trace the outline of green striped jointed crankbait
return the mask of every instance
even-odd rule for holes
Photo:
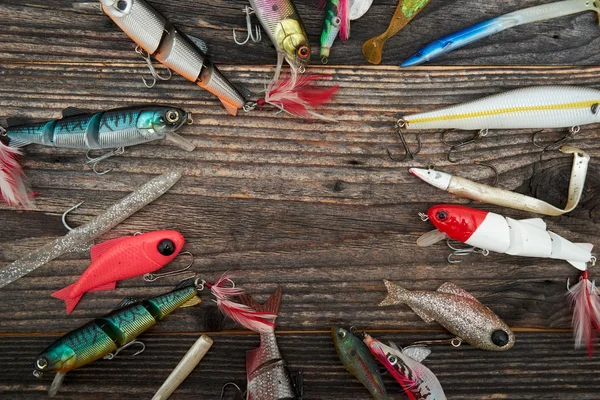
[[[42,352],[36,359],[34,375],[40,378],[44,372],[57,372],[49,392],[51,396],[57,393],[66,373],[102,358],[112,359],[120,350],[133,344],[144,344],[134,340],[140,335],[178,308],[196,305],[201,301],[198,295],[198,290],[202,287],[197,287],[192,278],[183,282],[171,292],[143,301],[137,301],[133,298],[125,298],[111,313],[90,322],[75,330],[68,333],[57,340]]]

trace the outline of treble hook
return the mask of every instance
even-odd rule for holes
[[[250,39],[255,43],[260,42],[262,37],[261,34],[261,29],[259,25],[253,28],[251,18],[251,14],[254,14],[254,10],[249,6],[245,6],[243,11],[246,15],[247,31],[247,38],[243,41],[238,41],[236,35],[235,29],[233,29],[233,39],[236,44],[241,45],[245,45]],[[256,32],[253,32],[255,28]]]
[[[193,254],[190,252],[185,252],[180,255],[187,255],[191,256],[191,261],[188,265],[183,268],[179,270],[158,274],[148,273],[143,275],[143,279],[147,282],[153,282],[159,279],[169,276],[179,275],[190,269],[194,262]]]
[[[496,187],[499,181],[499,174],[497,169],[492,165],[484,163],[478,162],[474,162],[474,164],[482,166],[489,168],[493,171],[495,175],[494,182],[491,186],[494,187]]]
[[[70,231],[74,230],[67,224],[66,219],[67,214],[80,207],[84,202],[83,200],[82,202],[81,202],[70,208],[63,213],[61,218],[62,222],[66,229],[67,229]]]
[[[141,350],[140,350],[133,354],[133,356],[136,356],[140,354],[145,351],[146,347],[144,343],[138,340],[135,340],[117,349],[112,353],[110,353],[104,356],[103,359],[111,360],[115,358],[120,352],[134,345],[141,345]]]
[[[455,163],[461,160],[460,159],[456,159],[452,157],[452,153],[456,150],[460,148],[477,142],[481,140],[488,135],[489,131],[487,128],[480,130],[469,139],[465,141],[456,143],[447,142],[446,137],[447,133],[451,131],[447,130],[442,133],[442,142],[451,148],[450,149],[447,155],[448,162]]]
[[[96,174],[100,176],[108,173],[113,170],[110,169],[100,172],[96,170],[98,163],[111,157],[120,155],[124,153],[125,149],[123,146],[119,148],[115,149],[104,154],[98,157],[93,158],[89,155],[92,150],[90,148],[86,154],[88,161],[84,164],[92,164],[92,169]]]
[[[237,390],[240,397],[245,397],[243,396],[247,393],[242,391],[238,385],[233,382],[227,382],[222,388],[221,396],[220,396],[219,400],[222,400],[224,396],[225,390],[227,387],[227,386],[231,385],[235,387]]]
[[[152,78],[152,84],[148,84],[148,80],[142,76],[142,81],[143,79],[144,85],[148,88],[153,88],[156,84],[158,80],[166,81],[172,78],[172,71],[167,67],[167,76],[161,76],[157,71],[153,64],[150,54],[149,54],[138,45],[134,51],[141,56],[146,62],[151,74]]]
[[[474,247],[461,248],[453,247],[449,238],[446,242],[449,248],[454,251],[448,255],[447,260],[450,264],[455,264],[463,262],[455,257],[462,257],[467,256],[473,254],[480,254],[484,256],[489,256],[489,250],[485,249],[481,249]]]
[[[542,146],[537,144],[535,140],[538,134],[544,131],[542,130],[532,133],[532,143],[535,147],[543,149],[540,155],[540,161],[542,160],[543,156],[546,152],[560,148],[562,144],[569,140],[575,135],[579,133],[581,129],[578,125],[570,128],[568,132],[561,138],[553,142],[546,146]]]
[[[394,157],[388,148],[386,148],[387,153],[391,160],[398,162],[401,162],[409,158],[414,161],[414,156],[420,153],[422,146],[421,140],[419,134],[416,135],[417,141],[418,146],[416,152],[412,152],[402,132],[402,128],[406,127],[406,120],[400,119],[396,121],[395,127],[396,133],[401,142],[404,149],[404,155],[402,158],[398,158]]]
[[[427,341],[420,341],[414,342],[408,347],[417,346],[424,346],[434,344],[450,344],[454,347],[456,348],[460,347],[463,341],[463,339],[458,336],[450,339],[433,340]]]

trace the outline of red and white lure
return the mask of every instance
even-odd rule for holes
[[[572,324],[574,332],[575,342],[575,348],[587,347],[588,355],[591,359],[594,349],[594,345],[600,332],[600,293],[594,282],[589,281],[589,271],[587,270],[582,272],[579,282],[572,287],[568,285],[568,290],[567,294],[571,302],[573,310]]]
[[[517,220],[490,212],[457,205],[437,205],[430,208],[427,215],[422,215],[422,219],[431,221],[437,229],[423,235],[418,239],[417,244],[422,247],[429,246],[441,240],[448,239],[456,240],[478,249],[482,249],[486,253],[491,252],[504,253],[518,256],[539,257],[565,260],[578,269],[583,271],[587,269],[587,263],[595,264],[596,259],[591,253],[593,245],[589,243],[573,243],[552,232],[546,230],[546,223],[540,218]]]

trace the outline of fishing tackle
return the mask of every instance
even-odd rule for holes
[[[144,301],[138,301],[134,298],[130,297],[125,298],[111,313],[94,320],[79,328],[64,335],[44,350],[36,359],[34,376],[41,377],[43,373],[57,372],[49,392],[49,396],[54,396],[61,385],[65,375],[69,372],[104,357],[112,358],[121,350],[132,343],[141,334],[178,308],[196,305],[201,301],[198,295],[199,288],[195,285],[194,280],[190,279],[183,282],[170,292]]]
[[[93,240],[119,224],[137,211],[158,198],[172,187],[181,177],[181,171],[171,171],[152,179],[93,219],[87,223],[71,230],[68,234],[55,240],[40,248],[31,252],[0,270],[0,288],[5,286],[29,273],[48,262],[73,249],[89,243]]]
[[[570,86],[539,86],[518,89],[486,97],[481,99],[436,110],[404,116],[397,122],[397,126],[410,131],[415,130],[441,129],[474,130],[478,132],[473,140],[481,139],[488,134],[489,130],[498,129],[527,129],[568,128],[575,132],[579,126],[600,122],[600,91],[595,89]],[[453,149],[473,142],[468,141],[452,145]],[[397,134],[402,135],[399,128]]]
[[[162,15],[144,0],[100,0],[103,12],[113,20],[138,46],[137,51],[146,60],[154,79],[168,79],[159,77],[152,65],[151,56],[155,58],[167,68],[174,71],[218,97],[229,114],[236,116],[239,109],[249,109],[254,107],[254,103],[246,101],[245,97],[228,81],[206,55],[208,49],[206,43],[199,39],[182,33]]]
[[[484,350],[499,351],[507,350],[513,347],[515,340],[514,334],[506,324],[492,311],[463,289],[452,283],[448,282],[443,284],[435,291],[409,291],[390,281],[384,280],[388,295],[378,306],[386,306],[400,304],[406,304],[422,319],[427,323],[437,322],[453,334],[472,345]]]
[[[572,324],[575,338],[575,348],[587,347],[588,355],[591,358],[593,354],[595,343],[600,332],[600,293],[594,282],[589,281],[589,271],[585,269],[582,273],[578,283],[572,287],[567,282],[567,294],[573,310]]]
[[[178,231],[158,231],[149,233],[118,238],[93,246],[90,253],[92,263],[76,282],[56,292],[52,293],[52,297],[65,301],[67,315],[72,312],[85,293],[106,290],[114,290],[118,281],[153,272],[163,267],[174,259],[180,252],[185,242],[184,238]]]
[[[110,171],[100,172],[96,171],[96,165],[107,158],[123,153],[125,147],[166,139],[172,140],[179,146],[188,151],[192,151],[196,146],[174,132],[184,125],[192,123],[191,114],[175,107],[163,106],[141,106],[130,108],[117,109],[92,114],[72,107],[64,110],[62,119],[36,123],[21,124],[2,131],[0,142],[0,170],[7,173],[0,175],[0,187],[4,199],[9,204],[29,208],[33,206],[29,200],[22,181],[23,173],[14,156],[19,155],[18,149],[33,143],[53,147],[87,150],[88,164],[92,164],[95,172],[101,175]],[[115,149],[93,159],[89,155],[89,150]]]
[[[372,0],[353,1],[349,0],[320,0],[319,8],[324,10],[324,14],[320,42],[320,54],[322,63],[327,65],[331,47],[339,33],[342,42],[348,40],[350,36],[350,21],[358,19],[364,15],[369,9],[372,3]]]
[[[362,47],[362,51],[367,61],[373,64],[381,64],[383,47],[386,41],[395,35],[407,25],[431,0],[399,0],[398,5],[386,31],[380,35],[370,39],[365,42]]]
[[[519,256],[534,257],[540,257],[564,260],[580,270],[585,271],[588,263],[595,264],[596,259],[591,253],[593,245],[589,243],[573,243],[552,232],[546,230],[546,223],[540,218],[517,220],[490,212],[457,205],[436,205],[429,209],[427,215],[423,215],[421,219],[431,221],[437,229],[424,234],[416,242],[421,247],[426,247],[448,238],[461,242],[478,249]]]
[[[201,335],[199,339],[195,342],[165,381],[152,398],[152,400],[167,400],[171,395],[189,375],[204,357],[211,347],[213,343],[212,339],[206,335]]]
[[[391,341],[389,347],[365,333],[361,337],[373,355],[390,373],[403,389],[409,400],[446,400],[446,397],[439,381],[432,371],[421,363],[432,352],[427,347],[417,346],[410,346],[400,349]]]
[[[481,39],[510,28],[529,23],[547,20],[591,10],[597,12],[600,18],[600,6],[597,0],[566,0],[527,8],[510,13],[479,23],[431,42],[420,49],[412,56],[402,63],[400,67],[408,67],[421,64]]]
[[[544,201],[528,196],[503,189],[496,188],[432,169],[412,168],[408,171],[430,185],[458,196],[486,203],[553,216],[557,216],[570,212],[576,208],[582,195],[585,183],[590,156],[578,148],[564,145],[560,150],[563,154],[573,154],[573,161],[568,194],[568,201],[563,210]]]
[[[369,390],[374,399],[381,400],[385,400],[389,399],[376,361],[363,341],[352,332],[336,326],[332,326],[331,331],[334,345],[339,358],[346,369]]]

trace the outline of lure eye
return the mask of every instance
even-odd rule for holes
[[[493,332],[491,339],[493,343],[499,347],[503,347],[507,345],[509,342],[509,336],[505,331],[501,330],[497,330]]]
[[[334,26],[336,26],[336,27],[340,25],[341,23],[341,19],[338,17],[336,17],[333,22],[334,22]]]
[[[165,256],[169,256],[173,254],[175,252],[176,248],[174,242],[168,239],[164,239],[159,242],[159,243],[157,247],[158,252],[162,255]]]
[[[441,221],[445,221],[448,217],[448,213],[445,211],[441,210],[436,213],[436,218]]]
[[[119,0],[116,5],[118,10],[123,11],[125,11],[127,8],[128,4],[126,0]]]
[[[388,360],[392,365],[396,365],[397,363],[397,358],[395,356],[391,355],[389,357],[388,355]]]
[[[42,357],[41,357],[36,360],[36,367],[41,370],[45,369],[48,365],[48,362],[46,358]]]
[[[342,339],[344,339],[345,338],[347,334],[346,331],[342,331],[344,330],[338,332],[338,336]]]
[[[304,60],[305,59],[307,59],[310,55],[310,49],[307,45],[303,45],[298,48],[297,53],[298,57]]]
[[[180,118],[179,112],[174,110],[171,110],[166,113],[166,118],[168,122],[173,123],[177,122]]]
[[[591,110],[592,114],[597,115],[600,110],[600,104],[597,103],[591,106]]]

